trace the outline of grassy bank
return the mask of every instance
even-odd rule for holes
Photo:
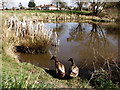
[[[89,85],[87,85],[87,80],[83,80],[79,77],[73,79],[59,80],[58,78],[54,78],[42,68],[34,66],[28,63],[22,63],[16,62],[16,60],[5,54],[3,54],[2,61],[2,66],[3,64],[2,71],[2,86],[6,88],[82,88],[86,87],[87,88],[91,88],[91,86]]]
[[[7,13],[43,13],[41,12],[48,13],[60,13],[73,14],[83,14],[92,13],[89,11],[79,11],[71,10],[67,11],[61,10],[4,10],[6,11],[2,11],[0,12]]]
[[[85,20],[90,20],[94,22],[115,22],[115,18],[109,17],[108,18],[104,17],[104,14],[102,17],[92,16],[88,15],[92,12],[90,11],[79,11],[71,10],[67,11],[59,10],[7,10],[5,11],[0,11],[3,13],[7,13],[14,14],[12,13],[16,14],[25,13],[32,14],[33,13],[37,15],[40,14],[45,13],[48,15],[46,16],[45,14],[46,17],[43,16],[45,15],[40,15],[45,18],[43,19],[46,20],[57,20],[55,19],[60,20],[65,20],[63,19],[67,20],[70,19],[68,20],[72,19],[76,19],[79,20],[77,19],[82,20],[80,19]]]
[[[2,87],[5,88],[20,88],[18,89],[25,88],[90,88],[95,88],[110,89],[119,89],[118,85],[113,83],[109,78],[109,76],[107,72],[102,69],[100,70],[95,71],[91,76],[92,77],[88,80],[86,79],[82,79],[79,77],[74,78],[70,79],[61,79],[55,78],[47,72],[50,70],[48,69],[37,67],[28,63],[24,63],[16,62],[16,59],[12,58],[9,56],[5,54],[3,54],[2,61]]]

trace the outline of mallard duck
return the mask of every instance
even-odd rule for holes
[[[55,62],[55,67],[56,73],[59,78],[61,78],[65,76],[65,68],[63,64],[59,62],[59,61],[55,56],[51,56],[53,57],[49,60],[54,60]]]
[[[71,58],[67,61],[71,61],[72,63],[71,67],[69,69],[69,76],[72,77],[77,77],[79,73],[79,68],[76,66],[74,60],[73,62],[73,58]]]

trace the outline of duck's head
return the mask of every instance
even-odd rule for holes
[[[75,64],[73,60],[73,58],[69,58],[71,59],[67,60],[72,62],[72,65]]]
[[[49,60],[56,60],[56,56],[51,56],[53,57]]]
[[[73,58],[71,58],[67,61],[69,61],[73,62]]]

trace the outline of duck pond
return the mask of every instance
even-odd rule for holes
[[[34,65],[39,67],[46,68],[53,70],[55,68],[54,61],[51,61],[50,59],[52,55],[56,55],[59,61],[65,65],[66,69],[67,72],[71,64],[68,60],[72,57],[75,62],[75,64],[79,67],[80,71],[80,75],[79,76],[83,77],[87,77],[90,75],[91,71],[96,70],[100,68],[104,68],[108,69],[115,70],[114,65],[120,65],[120,55],[118,55],[120,50],[119,51],[120,41],[120,28],[119,24],[115,23],[100,23],[82,22],[78,22],[72,21],[70,22],[64,22],[50,23],[44,22],[44,27],[47,29],[53,29],[57,34],[60,41],[59,44],[59,46],[54,46],[50,47],[50,49],[48,53],[42,54],[31,54],[21,53],[17,53],[18,58],[20,62],[25,62],[30,63]]]

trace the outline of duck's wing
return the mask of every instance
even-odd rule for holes
[[[72,66],[72,72],[75,72],[73,73],[77,72],[76,73],[79,72],[79,68],[76,66]]]
[[[63,73],[65,73],[65,69],[64,65],[60,63],[58,66],[58,70]]]
[[[71,67],[71,71],[70,75],[71,77],[75,77],[78,76],[79,72],[79,68],[77,66],[73,66]]]

